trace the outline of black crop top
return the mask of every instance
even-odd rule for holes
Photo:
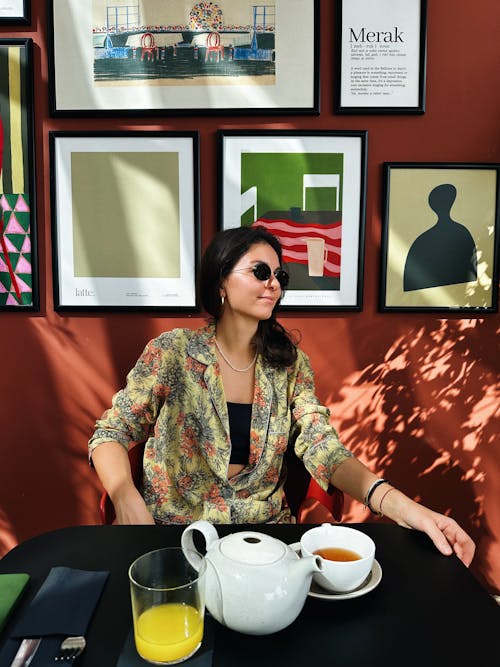
[[[250,448],[250,428],[251,422],[252,404],[248,404],[227,402],[230,430],[231,448],[230,463],[246,464],[248,463]]]

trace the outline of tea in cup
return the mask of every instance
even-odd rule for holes
[[[145,554],[136,559],[129,568],[129,575],[135,643],[138,654],[145,660],[154,664],[166,665],[179,663],[191,657],[201,646],[204,628],[205,592],[205,563],[202,563],[198,571],[190,564],[181,548],[163,548]]]
[[[343,593],[351,591],[357,588],[365,581],[372,569],[375,553],[375,544],[369,536],[359,530],[345,526],[341,526],[325,523],[320,526],[310,529],[303,534],[300,541],[301,553],[305,556],[313,555],[320,556],[320,565],[321,571],[314,573],[313,578],[318,585],[327,590],[338,593]]]

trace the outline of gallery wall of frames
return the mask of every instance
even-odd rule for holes
[[[365,251],[368,130],[313,129],[320,114],[320,3],[316,0],[295,0],[259,6],[245,1],[216,4],[181,2],[161,6],[154,2],[113,4],[76,0],[52,0],[47,3],[49,110],[52,118],[88,118],[169,117],[169,128],[177,115],[251,116],[253,126],[235,130],[216,129],[218,150],[212,157],[218,177],[218,227],[262,224],[273,230],[284,244],[291,281],[283,302],[284,309],[362,310]],[[56,309],[197,309],[195,267],[201,242],[200,175],[200,132],[135,130],[49,131],[54,291]],[[498,300],[498,164],[430,162],[384,163],[384,203],[379,302],[381,310],[496,312]],[[352,115],[354,129],[365,114],[418,116],[426,112],[427,0],[377,1],[336,2],[335,87],[328,101],[339,115]],[[2,90],[5,147],[2,228],[2,309],[39,310],[35,203],[33,39],[3,37],[0,43],[5,76]],[[270,129],[258,119],[264,115],[282,119],[299,115],[309,118],[308,130]],[[0,17],[5,24],[30,22],[30,4],[26,0]],[[157,253],[153,258],[144,239],[153,240]]]
[[[476,16],[464,19],[449,0],[432,4],[426,0],[276,0],[260,4],[250,0],[187,1],[107,0],[0,0],[0,310],[4,373],[13,378],[3,398],[7,417],[2,431],[14,438],[23,399],[37,414],[36,425],[22,427],[27,441],[41,440],[44,451],[56,440],[83,486],[77,494],[63,482],[64,506],[39,523],[93,522],[98,483],[84,461],[87,434],[148,339],[172,326],[197,326],[205,319],[196,294],[197,262],[216,230],[249,225],[266,227],[280,238],[290,282],[281,304],[283,325],[301,331],[303,345],[316,368],[319,397],[331,407],[337,425],[354,452],[406,482],[422,476],[425,488],[409,487],[415,498],[426,490],[428,505],[440,506],[443,484],[457,500],[458,514],[480,540],[477,575],[490,588],[499,589],[500,536],[484,518],[490,510],[481,481],[489,468],[488,454],[480,456],[481,464],[469,453],[494,440],[494,411],[479,413],[469,406],[484,403],[497,389],[498,359],[492,354],[498,322],[500,149],[496,135],[499,96],[493,57],[495,38],[487,16],[496,8],[495,0],[481,0]],[[15,540],[38,531],[8,500],[0,497],[0,556],[3,530]],[[51,405],[25,385],[30,373],[47,381],[57,399]],[[383,438],[375,421],[351,408],[356,394],[386,426]],[[409,465],[408,443],[415,443],[418,475],[411,474]],[[356,503],[347,506],[350,520],[368,520]],[[460,382],[466,385],[470,400],[456,397]],[[468,39],[467,53],[455,52],[458,39]],[[425,371],[426,358],[434,358],[434,371]],[[29,349],[37,350],[36,363],[29,361]],[[459,481],[468,480],[464,497]],[[424,450],[416,439],[423,432]]]

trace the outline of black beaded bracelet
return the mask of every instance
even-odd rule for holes
[[[379,479],[372,483],[372,484],[369,488],[366,494],[364,502],[364,506],[369,509],[372,514],[379,516],[382,514],[374,510],[370,503],[371,498],[376,488],[382,484],[387,483],[391,483],[385,479]]]

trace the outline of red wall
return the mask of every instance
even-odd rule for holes
[[[439,510],[450,511],[475,537],[479,545],[472,571],[491,592],[500,592],[499,416],[498,345],[499,316],[495,315],[464,319],[431,314],[377,313],[382,197],[382,165],[384,161],[437,162],[500,162],[498,115],[500,104],[497,0],[476,0],[473,12],[466,0],[430,0],[428,22],[427,112],[420,116],[336,116],[333,111],[333,41],[335,17],[332,0],[321,0],[321,114],[317,116],[170,117],[165,119],[53,119],[48,114],[47,28],[44,3],[32,1],[32,23],[28,30],[0,27],[0,37],[25,36],[34,38],[36,156],[41,309],[39,313],[1,313],[0,340],[0,433],[2,453],[0,472],[0,554],[30,536],[65,525],[97,523],[98,481],[87,465],[86,444],[96,417],[101,413],[149,338],[175,326],[198,326],[202,317],[152,316],[148,314],[55,314],[52,295],[48,130],[199,129],[201,144],[201,184],[202,246],[206,245],[217,227],[216,130],[222,128],[368,129],[368,177],[364,307],[362,313],[288,313],[281,318],[287,328],[301,329],[303,348],[309,353],[316,369],[319,396],[332,407],[335,423],[347,445],[412,496]],[[348,507],[347,520],[372,520],[357,502]]]

